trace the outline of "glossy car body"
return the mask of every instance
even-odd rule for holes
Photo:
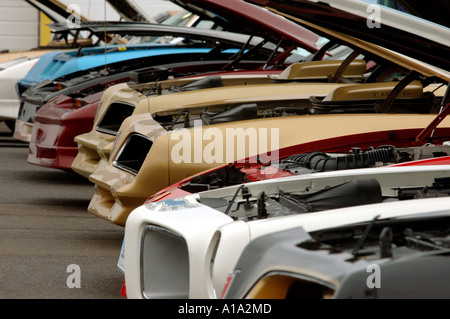
[[[81,50],[73,50],[65,51],[55,50],[40,56],[43,57],[31,72],[18,82],[18,90],[20,95],[27,89],[45,80],[52,80],[72,73],[90,69],[100,66],[106,62],[111,63],[125,60],[133,57],[137,58],[147,56],[144,51],[150,49],[152,46],[144,45],[129,45],[124,49],[125,44],[119,38],[116,45],[110,40],[114,32],[109,33],[105,38],[105,27],[107,31],[112,31],[113,26],[124,28],[130,24],[135,24],[138,28],[149,24],[129,22],[107,22],[105,26],[105,21],[84,21],[87,19],[82,19],[79,26],[68,27],[65,19],[60,17],[58,12],[58,18],[51,27],[56,32],[54,39],[62,39],[66,43],[65,47],[79,47],[78,42],[81,44],[85,41]],[[96,55],[105,53],[105,50],[111,51],[108,60],[104,58],[98,58]],[[80,34],[87,34],[89,35],[88,41],[77,36]],[[76,38],[72,40],[74,44],[69,44],[69,35]],[[110,43],[107,44],[101,43],[105,39]],[[129,30],[123,30],[125,34],[129,34]]]
[[[360,114],[344,115],[339,114],[311,116],[298,115],[236,121],[208,126],[198,129],[198,136],[194,128],[167,132],[158,122],[142,114],[129,117],[123,122],[121,132],[116,141],[109,160],[101,161],[96,171],[90,175],[89,179],[96,184],[96,190],[87,210],[101,217],[120,225],[124,224],[127,216],[133,208],[155,192],[175,182],[209,168],[220,166],[225,163],[258,155],[261,151],[254,147],[254,143],[266,143],[267,151],[282,149],[311,150],[323,150],[344,151],[352,144],[359,147],[378,146],[388,143],[396,145],[411,144],[411,140],[433,119],[434,115],[402,114],[389,115],[376,114],[364,115]],[[221,131],[214,138],[224,139],[218,144],[226,146],[227,140],[226,130],[238,132],[238,142],[245,154],[232,149],[225,155],[233,157],[222,157],[209,162],[201,157],[217,145],[204,138],[205,133]],[[445,120],[435,134],[435,141],[440,144],[448,138],[448,120]],[[180,141],[189,141],[189,159],[178,161]],[[252,140],[246,143],[246,135],[261,130],[268,134],[267,140]],[[332,126],[333,130],[319,129]],[[193,156],[201,158],[197,163]],[[279,144],[271,143],[278,138]],[[140,142],[131,143],[132,139]]]
[[[286,299],[414,299],[448,299],[450,292],[445,280],[449,264],[448,243],[445,239],[445,234],[450,230],[448,206],[450,198],[448,196],[439,198],[433,197],[424,199],[369,206],[362,209],[339,210],[344,219],[348,212],[361,213],[367,217],[365,221],[352,221],[339,225],[329,225],[312,229],[300,227],[263,236],[253,241],[244,249],[229,279],[228,291],[223,294],[225,298]],[[387,211],[398,213],[396,217],[384,217]],[[371,214],[367,216],[365,211],[367,207]]]
[[[53,52],[56,50],[65,50],[97,45],[106,38],[92,32],[87,33],[81,29],[77,30],[69,28],[66,22],[71,14],[61,2],[55,0],[50,3],[48,1],[32,0],[25,0],[31,5],[41,12],[48,16],[54,22],[48,26],[51,28],[52,38],[48,44],[28,51],[5,52],[0,54],[0,63],[8,62],[9,66],[7,71],[5,71],[6,67],[2,67],[0,77],[2,84],[2,90],[0,93],[0,120],[5,119],[10,128],[14,133],[15,122],[17,118],[20,105],[20,101],[17,95],[16,84],[19,80],[23,79],[42,55]],[[138,16],[140,16],[141,21],[147,20],[151,22],[162,22],[151,19],[141,12],[136,12],[136,7],[126,1],[107,1],[120,11],[120,16],[126,20],[131,21]],[[86,22],[88,19],[81,17],[82,22]],[[15,63],[18,61],[22,61],[20,66]],[[12,63],[16,64],[12,69]],[[111,40],[109,36],[106,39]]]
[[[0,54],[0,62],[2,62],[0,69],[0,79],[1,83],[0,100],[0,120],[5,120],[12,131],[14,132],[15,122],[17,118],[20,106],[20,101],[18,95],[16,84],[27,75],[30,70],[37,64],[40,57],[45,54],[53,52],[57,49],[61,50],[72,49],[83,46],[88,46],[92,45],[91,39],[79,36],[72,39],[69,42],[67,34],[70,31],[67,26],[62,27],[51,23],[50,27],[53,35],[50,43],[44,47],[40,47],[34,50],[22,52],[9,52]],[[46,8],[39,8],[45,13]]]
[[[108,89],[111,100],[103,101],[90,132],[75,137],[75,141],[79,144],[79,150],[72,166],[73,170],[86,177],[93,173],[98,165],[100,158],[109,159],[110,149],[124,117],[123,113],[129,105],[127,116],[145,114],[150,117],[158,115],[163,116],[178,114],[184,109],[206,107],[248,102],[278,100],[307,99],[312,92],[322,96],[341,84],[330,84],[318,83],[314,88],[309,88],[289,82],[289,77],[295,74],[287,69],[286,79],[280,70],[238,71],[224,72],[180,79],[169,81],[131,86],[127,85],[118,85]],[[365,70],[365,63],[359,62],[355,63],[346,74],[356,78],[361,77]],[[324,69],[329,70],[336,70],[340,62],[330,61]],[[270,76],[274,76],[281,81],[281,76],[287,81],[274,85]],[[298,72],[302,73],[309,63],[301,63]],[[321,79],[313,78],[318,82],[327,78],[323,75]],[[104,128],[104,121],[108,120],[108,129]],[[299,76],[291,81],[301,80]],[[308,81],[309,77],[305,76],[303,80]],[[198,80],[187,85],[188,81]],[[313,63],[320,66],[322,63]]]
[[[71,80],[85,76],[101,78],[103,72],[107,72],[111,76],[125,71],[171,63],[195,60],[202,60],[206,61],[223,60],[222,65],[230,62],[229,60],[249,39],[249,35],[235,34],[229,32],[174,26],[154,24],[122,23],[109,23],[108,32],[121,35],[128,34],[164,35],[183,36],[193,42],[188,44],[184,43],[175,44],[153,43],[129,45],[111,45],[107,47],[84,48],[79,51],[71,51],[63,53],[55,52],[42,56],[27,76],[18,82],[18,88],[21,99],[21,104],[17,118],[15,138],[29,141],[35,113],[44,101],[39,97],[41,88],[47,85],[56,79],[60,82]],[[84,25],[80,28],[89,30],[96,34],[104,32],[104,28],[99,25],[94,24],[90,25]],[[262,56],[255,52],[252,57],[256,60],[270,54],[271,50],[263,47],[260,52],[265,51]],[[258,66],[264,62],[260,60],[254,67]],[[109,66],[104,68],[105,62]]]
[[[135,267],[129,272],[130,278],[126,274],[127,294],[133,298],[153,297],[162,298],[169,296],[184,298],[188,297],[201,298],[214,297],[222,290],[226,276],[231,269],[223,270],[223,278],[218,282],[213,279],[214,284],[196,284],[201,281],[201,277],[211,282],[211,271],[210,262],[214,260],[214,267],[220,269],[229,259],[239,245],[248,238],[258,233],[257,225],[263,225],[265,221],[254,221],[255,228],[250,228],[246,225],[240,228],[241,221],[232,222],[226,237],[223,232],[214,237],[215,243],[205,243],[205,238],[214,234],[211,230],[226,221],[227,216],[221,213],[210,216],[209,209],[203,210],[203,206],[198,211],[198,219],[194,221],[191,214],[188,218],[186,214],[199,207],[196,195],[192,195],[185,198],[164,202],[165,197],[154,198],[154,200],[164,200],[160,203],[152,203],[140,212],[134,221],[134,212],[128,217],[126,229],[132,224],[137,227],[126,232],[125,243],[130,235],[132,244],[125,244],[125,267]],[[361,147],[368,147],[373,142],[384,144],[393,142],[403,146],[407,145],[424,144],[423,132],[427,132],[426,139],[430,137],[429,133],[437,127],[426,126],[430,123],[440,122],[441,118],[437,121],[431,115],[428,122],[424,120],[422,128],[416,127],[410,123],[404,129],[386,130],[382,129],[358,134],[348,134],[340,135],[327,139],[321,139],[306,143],[300,147],[302,151],[310,151],[321,149],[331,151],[347,151],[354,141]],[[178,265],[176,271],[162,272],[158,274],[151,269],[153,265],[148,258],[148,267],[142,266],[145,254],[141,245],[144,239],[144,228],[149,235],[147,243],[150,250],[156,254],[151,256],[160,262],[166,252],[165,248],[177,249],[177,256],[168,256],[163,265]],[[441,132],[436,135],[432,134],[430,141],[440,145],[448,139],[448,124],[441,123]],[[344,123],[341,118],[340,126],[336,120],[335,125],[320,125],[316,121],[316,127],[328,127],[339,128]],[[372,121],[384,121],[392,115],[382,115],[372,117]],[[223,242],[228,247],[220,259],[218,251],[219,247]],[[220,203],[219,196],[210,201],[211,206],[217,208]],[[267,219],[268,228],[272,232],[279,224],[272,224]],[[237,185],[232,192],[228,193],[227,203],[236,193]],[[211,216],[211,228],[201,226]],[[209,254],[206,259],[195,260],[201,253]],[[259,191],[266,190],[266,186],[254,191],[248,194],[259,194]],[[175,280],[164,287],[163,282],[169,282],[168,277]],[[247,196],[242,195],[241,203],[245,205]],[[241,230],[246,234],[241,237],[235,235]],[[448,109],[448,101],[444,101],[443,109]],[[133,291],[130,295],[129,284],[133,285]],[[213,276],[221,271],[214,269]],[[284,222],[284,225],[294,226],[289,222]],[[443,79],[448,82],[448,76],[444,75]],[[159,211],[153,215],[149,210]],[[131,249],[131,255],[129,260],[127,255]],[[173,279],[174,274],[180,274],[177,278]],[[424,170],[420,167],[416,172]],[[355,120],[352,125],[360,122]],[[368,115],[366,121],[372,116]],[[198,239],[195,234],[200,234]],[[439,173],[434,177],[440,177]],[[216,194],[222,190],[216,190]],[[163,239],[171,237],[167,241]],[[179,193],[185,192],[181,189]],[[281,179],[276,182],[281,183]],[[317,119],[312,117],[313,121]]]
[[[214,15],[213,21],[227,29],[230,23],[236,27],[274,43],[280,42],[280,47],[284,49],[279,55],[275,55],[260,67],[262,73],[275,71],[279,68],[296,61],[291,61],[287,64],[288,55],[295,49],[302,48],[307,51],[312,52],[317,52],[317,46],[318,36],[302,27],[278,16],[269,13],[255,6],[246,4],[245,2],[235,0],[226,2],[213,0],[206,1],[176,1],[176,3],[202,15],[203,11],[207,10],[208,16]],[[93,171],[92,163],[94,158],[99,158],[100,151],[95,155],[98,150],[104,150],[105,139],[111,143],[115,137],[115,132],[98,132],[96,128],[97,124],[96,121],[91,132],[82,136],[77,137],[76,140],[80,147],[79,154],[75,160],[72,168],[77,172],[84,176],[89,176]],[[102,103],[97,120],[101,119],[108,110],[109,106],[107,103]],[[224,68],[228,71],[234,70],[238,71],[240,68],[233,65],[243,57],[238,57],[235,62],[232,62]],[[141,92],[136,92],[136,98],[142,96]]]
[[[31,59],[26,57],[13,60],[0,64],[0,121],[5,121],[10,129],[14,131],[15,120],[16,120],[20,102],[18,98],[15,86],[18,80],[19,80],[25,76],[37,61],[36,59]]]
[[[294,146],[278,150],[277,158],[268,162],[258,160],[246,159],[246,161],[237,161],[198,173],[181,180],[157,192],[149,197],[146,202],[152,202],[198,192],[226,187],[244,183],[260,181],[311,173],[375,167],[387,165],[391,166],[426,165],[442,165],[448,163],[450,156],[445,150],[446,146],[441,147],[431,144],[402,148],[413,137],[407,138],[410,133],[397,141],[398,146],[394,146],[390,137],[379,140],[381,134],[373,134],[373,141],[381,146],[368,146],[359,144],[359,139],[368,140],[362,135],[354,135],[354,140],[350,139],[343,141],[341,137],[337,137]]]
[[[155,188],[163,188],[178,180],[212,167],[226,163],[217,161],[212,164],[200,161],[195,165],[183,163],[182,168],[173,162],[172,158],[161,158],[159,154],[171,154],[178,144],[162,140],[167,138],[173,142],[176,130],[168,136],[161,135],[161,130],[156,128],[156,116],[138,119],[147,122],[148,128],[129,121],[123,124],[124,129],[120,133],[115,145],[117,149],[111,156],[108,163],[101,164],[89,179],[96,184],[96,191],[87,209],[96,215],[120,225],[124,223],[133,206],[145,200]],[[368,108],[366,105],[343,107],[348,101],[343,101],[340,107],[338,102],[329,108],[325,107],[319,112],[305,113],[314,116],[304,116],[300,115],[267,119],[247,119],[246,121],[230,122],[229,127],[236,128],[240,126],[244,130],[252,127],[258,129],[265,127],[271,129],[275,128],[279,130],[280,148],[287,147],[298,148],[303,153],[308,146],[310,151],[343,151],[342,144],[349,145],[350,137],[356,137],[359,147],[379,146],[388,141],[392,144],[411,146],[413,140],[435,117],[431,115],[422,115],[361,114],[374,112],[374,106]],[[395,100],[387,97],[392,92],[398,92],[405,84],[412,85],[416,82],[410,81],[419,73],[434,82],[438,78],[437,84],[445,88],[449,78],[448,72],[366,42],[328,31],[342,41],[346,39],[351,43],[358,42],[359,47],[373,54],[378,53],[381,58],[406,67],[404,80],[392,83],[391,90],[372,92],[375,96],[381,97],[381,113],[409,113],[401,108],[396,111],[394,104],[388,105]],[[340,84],[342,86],[329,94],[334,98],[340,99],[337,90],[344,91],[344,100],[354,88],[357,93],[360,89],[353,87],[347,92],[348,85]],[[447,120],[441,124],[442,134],[435,135],[439,143],[446,141]],[[297,83],[299,93],[317,88],[317,84]],[[150,141],[145,148],[128,141],[138,136]],[[360,85],[363,91],[388,84],[382,81],[378,83],[365,83]],[[135,167],[130,171],[120,158],[123,152]],[[280,100],[281,95],[277,91],[282,87],[274,83],[272,96]],[[415,96],[409,91],[405,91],[397,97],[409,98]],[[434,111],[419,111],[419,113],[437,113],[440,107],[438,103],[433,107]],[[201,157],[205,150],[205,141],[196,156]],[[149,105],[154,113],[158,105],[151,100]],[[245,156],[255,156],[262,152],[258,152],[253,150]],[[210,89],[218,96],[221,89]],[[245,157],[236,158],[230,157],[228,163]],[[257,85],[251,85],[246,90],[256,89]],[[185,106],[179,106],[181,116]],[[243,145],[245,152],[249,150],[248,145]],[[192,128],[188,128],[190,135],[194,135]],[[418,97],[426,97],[420,91]],[[264,97],[265,101],[270,101],[271,97]],[[166,144],[161,152],[161,143]],[[171,115],[167,111],[160,115]],[[233,148],[232,156],[237,154]],[[363,51],[354,50],[359,54]],[[227,94],[233,98],[236,95]],[[178,117],[172,113],[172,118]]]
[[[204,89],[216,85],[227,86],[243,84],[250,84],[270,82],[269,75],[278,75],[281,70],[261,71],[242,70],[244,71],[235,71],[211,73],[182,77],[172,80],[156,81],[152,83],[137,84],[131,83],[124,83],[110,87],[105,91],[106,95],[101,104],[95,118],[93,116],[94,125],[87,127],[85,133],[74,136],[74,140],[78,145],[78,150],[72,169],[81,175],[88,178],[90,174],[94,172],[99,162],[100,158],[109,158],[110,149],[120,125],[125,118],[133,113],[140,101],[146,98],[150,95],[158,95],[158,91],[162,94],[166,95],[183,91]],[[104,120],[110,119],[107,130],[104,126]],[[134,108],[123,114],[120,112],[126,110],[127,106]],[[120,105],[124,105],[124,109],[119,109]]]
[[[36,114],[29,145],[28,162],[36,165],[67,170],[71,170],[73,162],[76,156],[80,157],[91,153],[85,150],[83,145],[74,141],[86,140],[93,126],[95,117],[99,113],[98,109],[103,93],[107,93],[102,103],[118,103],[137,104],[141,95],[134,100],[134,92],[131,88],[141,87],[137,76],[134,81],[127,77],[126,82],[116,85],[110,82],[113,87],[109,88],[105,85],[105,90],[94,94],[92,89],[88,88],[86,93],[72,89],[63,90],[36,112]],[[247,71],[243,72],[236,72],[228,77],[226,72],[221,73],[221,81],[227,85],[246,82],[248,84],[263,82],[269,82],[267,75],[280,73],[275,71],[260,72]],[[109,157],[109,148],[105,148],[113,140],[98,140],[104,143],[96,143],[96,152],[93,152],[90,159],[85,158],[78,164],[86,166],[92,166],[92,168],[78,169],[79,165],[75,165],[77,172],[86,177],[90,175],[83,172],[93,172],[100,159],[98,154],[102,152],[102,156]],[[160,88],[174,92],[178,89],[187,89],[186,85],[190,83],[194,87],[194,83],[206,77],[207,76],[192,76],[158,82]],[[50,153],[40,153],[39,148],[52,150],[54,158],[51,162],[47,156],[39,156]],[[61,162],[58,158],[60,148],[65,149],[65,161]],[[42,132],[38,135],[54,136],[54,139],[39,139],[37,132]],[[69,150],[72,157],[70,161],[67,157]],[[109,131],[104,134],[110,137]],[[77,129],[66,127],[68,125]],[[83,109],[89,107],[89,111]],[[108,129],[113,132],[112,127]]]
[[[123,226],[129,213],[136,207],[141,204],[153,193],[175,182],[193,174],[218,165],[216,161],[206,162],[201,155],[213,146],[202,142],[203,134],[202,128],[197,129],[193,128],[169,131],[159,123],[145,114],[128,117],[122,124],[121,134],[117,137],[109,159],[102,159],[95,172],[88,177],[95,185],[95,193],[88,207],[90,212],[113,223]],[[237,160],[241,157],[253,156],[259,153],[252,143],[245,143],[246,136],[240,132],[252,132],[265,131],[267,135],[265,140],[260,142],[270,151],[298,144],[299,137],[291,133],[299,124],[300,116],[287,116],[283,122],[283,128],[278,131],[279,119],[273,118],[226,122],[222,124],[217,124],[206,127],[205,131],[217,133],[217,143],[223,145],[227,144],[227,132],[236,132],[237,141],[234,145],[235,149],[227,154],[221,153],[221,158],[216,158],[219,163]],[[188,158],[182,159],[177,156],[184,152],[189,153],[191,146],[196,145],[198,151],[195,159],[193,151]],[[189,145],[187,150],[180,150],[183,144]],[[131,161],[126,160],[129,156]]]
[[[307,232],[370,221],[379,213],[381,219],[410,213],[413,208],[430,199],[411,199],[413,195],[428,187],[431,198],[436,190],[433,186],[436,179],[449,177],[448,165],[432,165],[430,166],[384,167],[309,174],[246,184],[242,186],[228,187],[141,205],[128,218],[125,230],[123,263],[125,272],[126,291],[129,298],[219,298],[226,284],[228,275],[236,268],[236,264],[247,245],[262,236],[281,231],[302,228]],[[437,186],[438,193],[443,189]],[[169,250],[177,253],[168,254]],[[444,201],[448,204],[448,196]]]
[[[73,159],[77,153],[77,147],[73,140],[73,137],[86,131],[86,127],[91,127],[103,92],[99,92],[82,97],[79,97],[75,99],[70,96],[62,95],[56,97],[41,108],[42,112],[37,112],[35,118],[35,122],[33,126],[31,141],[29,145],[28,163],[46,167],[64,170],[71,170]]]
[[[269,10],[274,11],[293,20],[306,25],[310,23],[345,34],[350,34],[359,39],[374,43],[446,70],[450,69],[450,62],[444,57],[448,54],[450,43],[448,35],[449,30],[447,27],[430,22],[399,11],[380,6],[378,8],[381,18],[378,25],[374,27],[368,23],[370,5],[367,1],[351,0],[338,1],[326,0],[318,2],[314,0],[289,0],[285,1],[257,0],[244,0],[244,1],[265,7]],[[428,42],[427,46],[428,50],[423,50],[423,42]]]
[[[172,80],[158,81],[158,85],[152,84],[136,84],[132,81],[108,88],[108,97],[103,100],[99,111],[86,113],[73,104],[78,103],[84,108],[85,103],[83,92],[75,92],[67,96],[62,93],[43,108],[37,111],[30,141],[30,151],[27,162],[42,166],[64,169],[73,169],[80,174],[87,177],[94,172],[100,158],[108,158],[114,135],[118,129],[110,125],[107,130],[101,127],[100,122],[107,117],[111,119],[115,118],[101,113],[107,106],[112,113],[111,105],[118,106],[122,104],[135,105],[145,97],[144,92],[152,91],[157,92],[157,88],[163,90],[165,94],[175,93],[181,91],[196,90],[208,87],[220,82],[220,86],[246,85],[271,82],[270,76],[279,75],[282,70],[260,70],[244,71],[224,71],[213,74],[209,73],[204,75],[183,77]],[[67,112],[75,112],[70,116],[72,125],[78,125],[78,130],[69,130],[64,127],[68,122],[62,120],[58,121],[55,117],[56,114],[64,114],[55,112],[52,108],[65,108]],[[74,164],[67,166],[59,166],[58,151],[60,147],[72,150]],[[49,161],[47,157],[40,157],[39,152],[33,151],[37,148],[53,149],[55,160]],[[43,141],[41,138],[37,144],[35,131],[41,130],[44,135],[58,136],[57,139]],[[171,68],[172,75],[177,68],[185,69],[185,66],[175,66]],[[75,124],[77,113],[81,116],[80,123]],[[92,114],[92,118],[85,123],[86,114]],[[121,124],[123,115],[119,115],[115,120]],[[98,100],[95,104],[96,108],[100,104]],[[167,108],[172,108],[170,102]],[[67,104],[69,98],[72,103]],[[46,123],[53,123],[47,127]],[[96,129],[89,132],[92,127]],[[70,163],[67,159],[64,163]],[[90,87],[87,92],[91,92]],[[97,115],[95,120],[93,115]],[[53,102],[62,102],[58,104]]]

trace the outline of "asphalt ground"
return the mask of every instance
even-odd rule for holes
[[[117,262],[124,234],[124,228],[110,223],[95,216],[87,211],[88,204],[94,192],[94,185],[76,173],[32,165],[27,162],[28,144],[14,139],[2,121],[0,127],[0,299],[125,299],[120,293],[124,277],[117,267]]]

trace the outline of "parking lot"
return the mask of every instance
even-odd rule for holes
[[[123,280],[123,276],[116,266],[124,232],[123,228],[109,223],[89,213],[87,207],[93,192],[93,184],[74,173],[39,167],[27,163],[28,145],[12,138],[5,125],[1,122],[0,127],[0,273],[0,299],[25,298],[29,299],[40,298],[62,298],[66,299],[91,298],[102,299],[125,298],[120,295]]]

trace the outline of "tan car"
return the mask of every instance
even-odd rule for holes
[[[140,104],[149,102],[150,109],[147,115],[134,115],[123,122],[108,161],[103,162],[90,176],[90,180],[96,184],[96,190],[88,208],[90,212],[119,225],[124,225],[129,213],[156,191],[188,176],[212,167],[264,153],[255,144],[268,151],[297,146],[341,136],[345,141],[355,134],[361,135],[377,132],[384,132],[425,128],[439,110],[439,103],[450,77],[447,71],[362,40],[321,28],[320,29],[356,48],[333,74],[323,74],[332,83],[288,83],[284,85],[295,87],[297,96],[290,100],[278,92],[282,86],[279,82],[271,85],[271,94],[252,102],[248,100],[243,101],[237,96],[226,95],[226,99],[236,102],[228,111],[239,111],[243,104],[256,104],[256,113],[248,118],[237,116],[224,123],[212,124],[208,117],[217,115],[211,109],[191,115],[191,109],[185,107],[186,99],[179,100],[178,115],[166,113],[174,111],[169,109],[164,113],[155,111],[153,99],[142,100]],[[345,78],[342,73],[362,53],[368,62],[374,61],[377,67],[364,76],[363,84],[357,85]],[[259,140],[239,143],[229,146],[227,138],[227,130],[239,133],[241,138],[249,132],[258,132]],[[192,127],[192,117],[207,117],[202,128],[206,133]],[[264,117],[265,111],[274,116],[278,107],[282,104],[287,112],[277,117]],[[216,152],[228,155],[223,162],[210,160],[220,158]],[[162,124],[170,130],[166,133],[158,127]],[[440,124],[447,128],[450,124],[448,119]],[[314,91],[325,86],[329,89],[321,92]],[[220,88],[210,90],[215,97]],[[251,85],[247,89],[254,89],[259,85]],[[302,93],[310,97],[298,98]],[[272,143],[274,134],[278,143]],[[208,160],[201,155],[210,155]],[[206,91],[195,92],[200,95]],[[402,113],[398,114],[383,114],[379,113]],[[260,95],[266,93],[260,89]],[[180,146],[181,141],[187,142]]]
[[[276,157],[276,150],[314,141],[339,136],[349,136],[377,130],[402,129],[425,126],[435,115],[425,115],[411,114],[407,115],[351,114],[298,115],[294,113],[275,114],[275,109],[280,107],[301,110],[310,110],[305,105],[305,100],[297,99],[297,105],[293,101],[279,100],[266,100],[254,107],[260,115],[265,113],[271,116],[245,120],[236,120],[219,124],[204,125],[184,128],[185,116],[177,122],[175,130],[166,130],[172,122],[161,123],[144,113],[128,117],[122,124],[109,160],[105,158],[101,160],[96,170],[89,178],[95,185],[95,193],[87,209],[100,217],[119,225],[124,225],[128,214],[155,192],[182,179],[208,169],[245,158],[256,159],[251,157],[263,153],[267,153],[268,158]],[[304,89],[314,93],[314,87],[328,88],[331,92],[325,99],[315,98],[324,104],[355,101],[367,103],[374,95],[385,96],[396,86],[394,82],[356,85],[318,84],[303,84]],[[401,91],[398,105],[402,106],[402,101],[423,101],[424,94],[420,82],[415,81]],[[213,107],[207,113],[192,112],[189,119],[191,125],[195,120],[212,113]],[[440,89],[434,93],[440,94],[444,92]],[[230,104],[223,104],[224,109]],[[376,98],[377,102],[384,100]],[[324,108],[320,105],[322,114]],[[334,91],[331,86],[337,87]]]
[[[72,165],[74,171],[87,178],[95,171],[99,160],[103,158],[108,159],[111,147],[122,121],[128,116],[145,113],[150,117],[156,114],[162,115],[177,114],[184,108],[196,108],[204,106],[251,102],[269,99],[289,100],[296,99],[308,100],[311,94],[315,95],[324,96],[338,84],[326,84],[328,74],[335,74],[342,62],[338,61],[316,61],[293,64],[282,72],[264,71],[233,72],[215,76],[207,75],[130,86],[125,83],[112,86],[105,91],[91,131],[75,137],[75,141],[79,146],[78,153]],[[346,78],[352,81],[361,81],[366,71],[366,63],[362,60],[355,60],[347,68],[343,74]],[[317,82],[316,88],[306,87],[301,82]]]
[[[151,98],[156,111],[162,107],[169,109],[174,106],[177,107],[180,103],[177,97],[174,98],[165,96],[170,93],[175,93],[185,85],[205,78],[205,76],[196,76],[152,83],[139,84],[130,86],[126,83],[118,84],[110,87],[104,91],[99,108],[95,117],[92,130],[87,133],[76,136],[75,141],[78,145],[78,153],[74,160],[72,167],[74,171],[87,178],[94,172],[101,158],[108,159],[112,144],[115,138],[119,128],[125,118],[134,114],[147,112],[147,105],[138,102]],[[218,80],[224,85],[234,85],[246,83],[249,84],[270,82],[266,72],[262,75],[234,76],[222,77]],[[172,100],[170,106],[166,104],[168,100]],[[158,93],[158,91],[164,91],[164,95]]]

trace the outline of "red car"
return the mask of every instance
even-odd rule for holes
[[[36,113],[32,136],[29,146],[29,150],[28,163],[35,164],[41,166],[66,170],[70,170],[73,160],[78,152],[77,145],[73,140],[76,135],[84,133],[92,127],[94,119],[103,91],[83,98],[74,99],[66,95],[62,95],[49,102]]]
[[[104,91],[82,97],[77,97],[77,95],[60,95],[51,100],[36,112],[29,147],[28,163],[40,166],[64,170],[71,170],[72,163],[78,152],[78,146],[74,139],[77,135],[89,132],[92,128],[97,109],[101,101]],[[229,73],[233,75],[249,76],[256,75],[278,75],[282,70],[251,70],[247,71],[233,71],[207,74],[211,77],[218,75],[225,76]],[[183,78],[183,82],[187,84],[199,81],[206,76],[192,76]],[[171,81],[165,83],[168,87]]]
[[[334,138],[296,145],[278,150],[277,160],[273,162],[265,160],[264,156],[273,156],[266,154],[260,154],[255,157],[237,161],[214,168],[189,177],[159,191],[148,198],[146,202],[151,202],[184,196],[190,193],[195,193],[245,183],[319,172],[387,166],[450,165],[450,143],[446,142],[449,136],[448,128],[438,128],[439,123],[450,113],[450,101],[443,101],[443,111],[432,120],[429,125],[422,130],[414,129],[400,130],[388,132],[384,131],[361,134],[345,137],[341,136]],[[450,92],[447,88],[447,97]]]
[[[235,27],[241,27],[243,31],[253,33],[273,43],[278,42],[282,50],[270,57],[266,64],[257,67],[245,64],[241,57],[225,65],[221,64],[214,65],[213,61],[206,63],[179,63],[168,66],[170,73],[164,76],[172,75],[201,74],[206,73],[210,75],[231,73],[235,75],[277,75],[285,67],[296,60],[290,60],[293,55],[296,59],[303,57],[294,51],[303,48],[307,54],[319,52],[316,43],[319,39],[317,35],[298,25],[260,8],[240,1],[227,1],[207,0],[202,3],[209,12],[221,12],[212,20],[219,25],[223,19],[225,29],[230,23]],[[75,95],[63,95],[53,99],[36,112],[29,150],[28,162],[36,165],[66,170],[70,170],[78,149],[77,144],[73,141],[75,136],[89,132],[92,128],[95,113],[101,98],[101,93],[86,97],[86,93],[82,93],[82,99]],[[194,1],[195,7],[201,6]],[[249,53],[254,49],[248,49]],[[130,83],[136,83],[133,79]],[[115,83],[108,83],[109,86]],[[214,74],[210,72],[219,72]]]

